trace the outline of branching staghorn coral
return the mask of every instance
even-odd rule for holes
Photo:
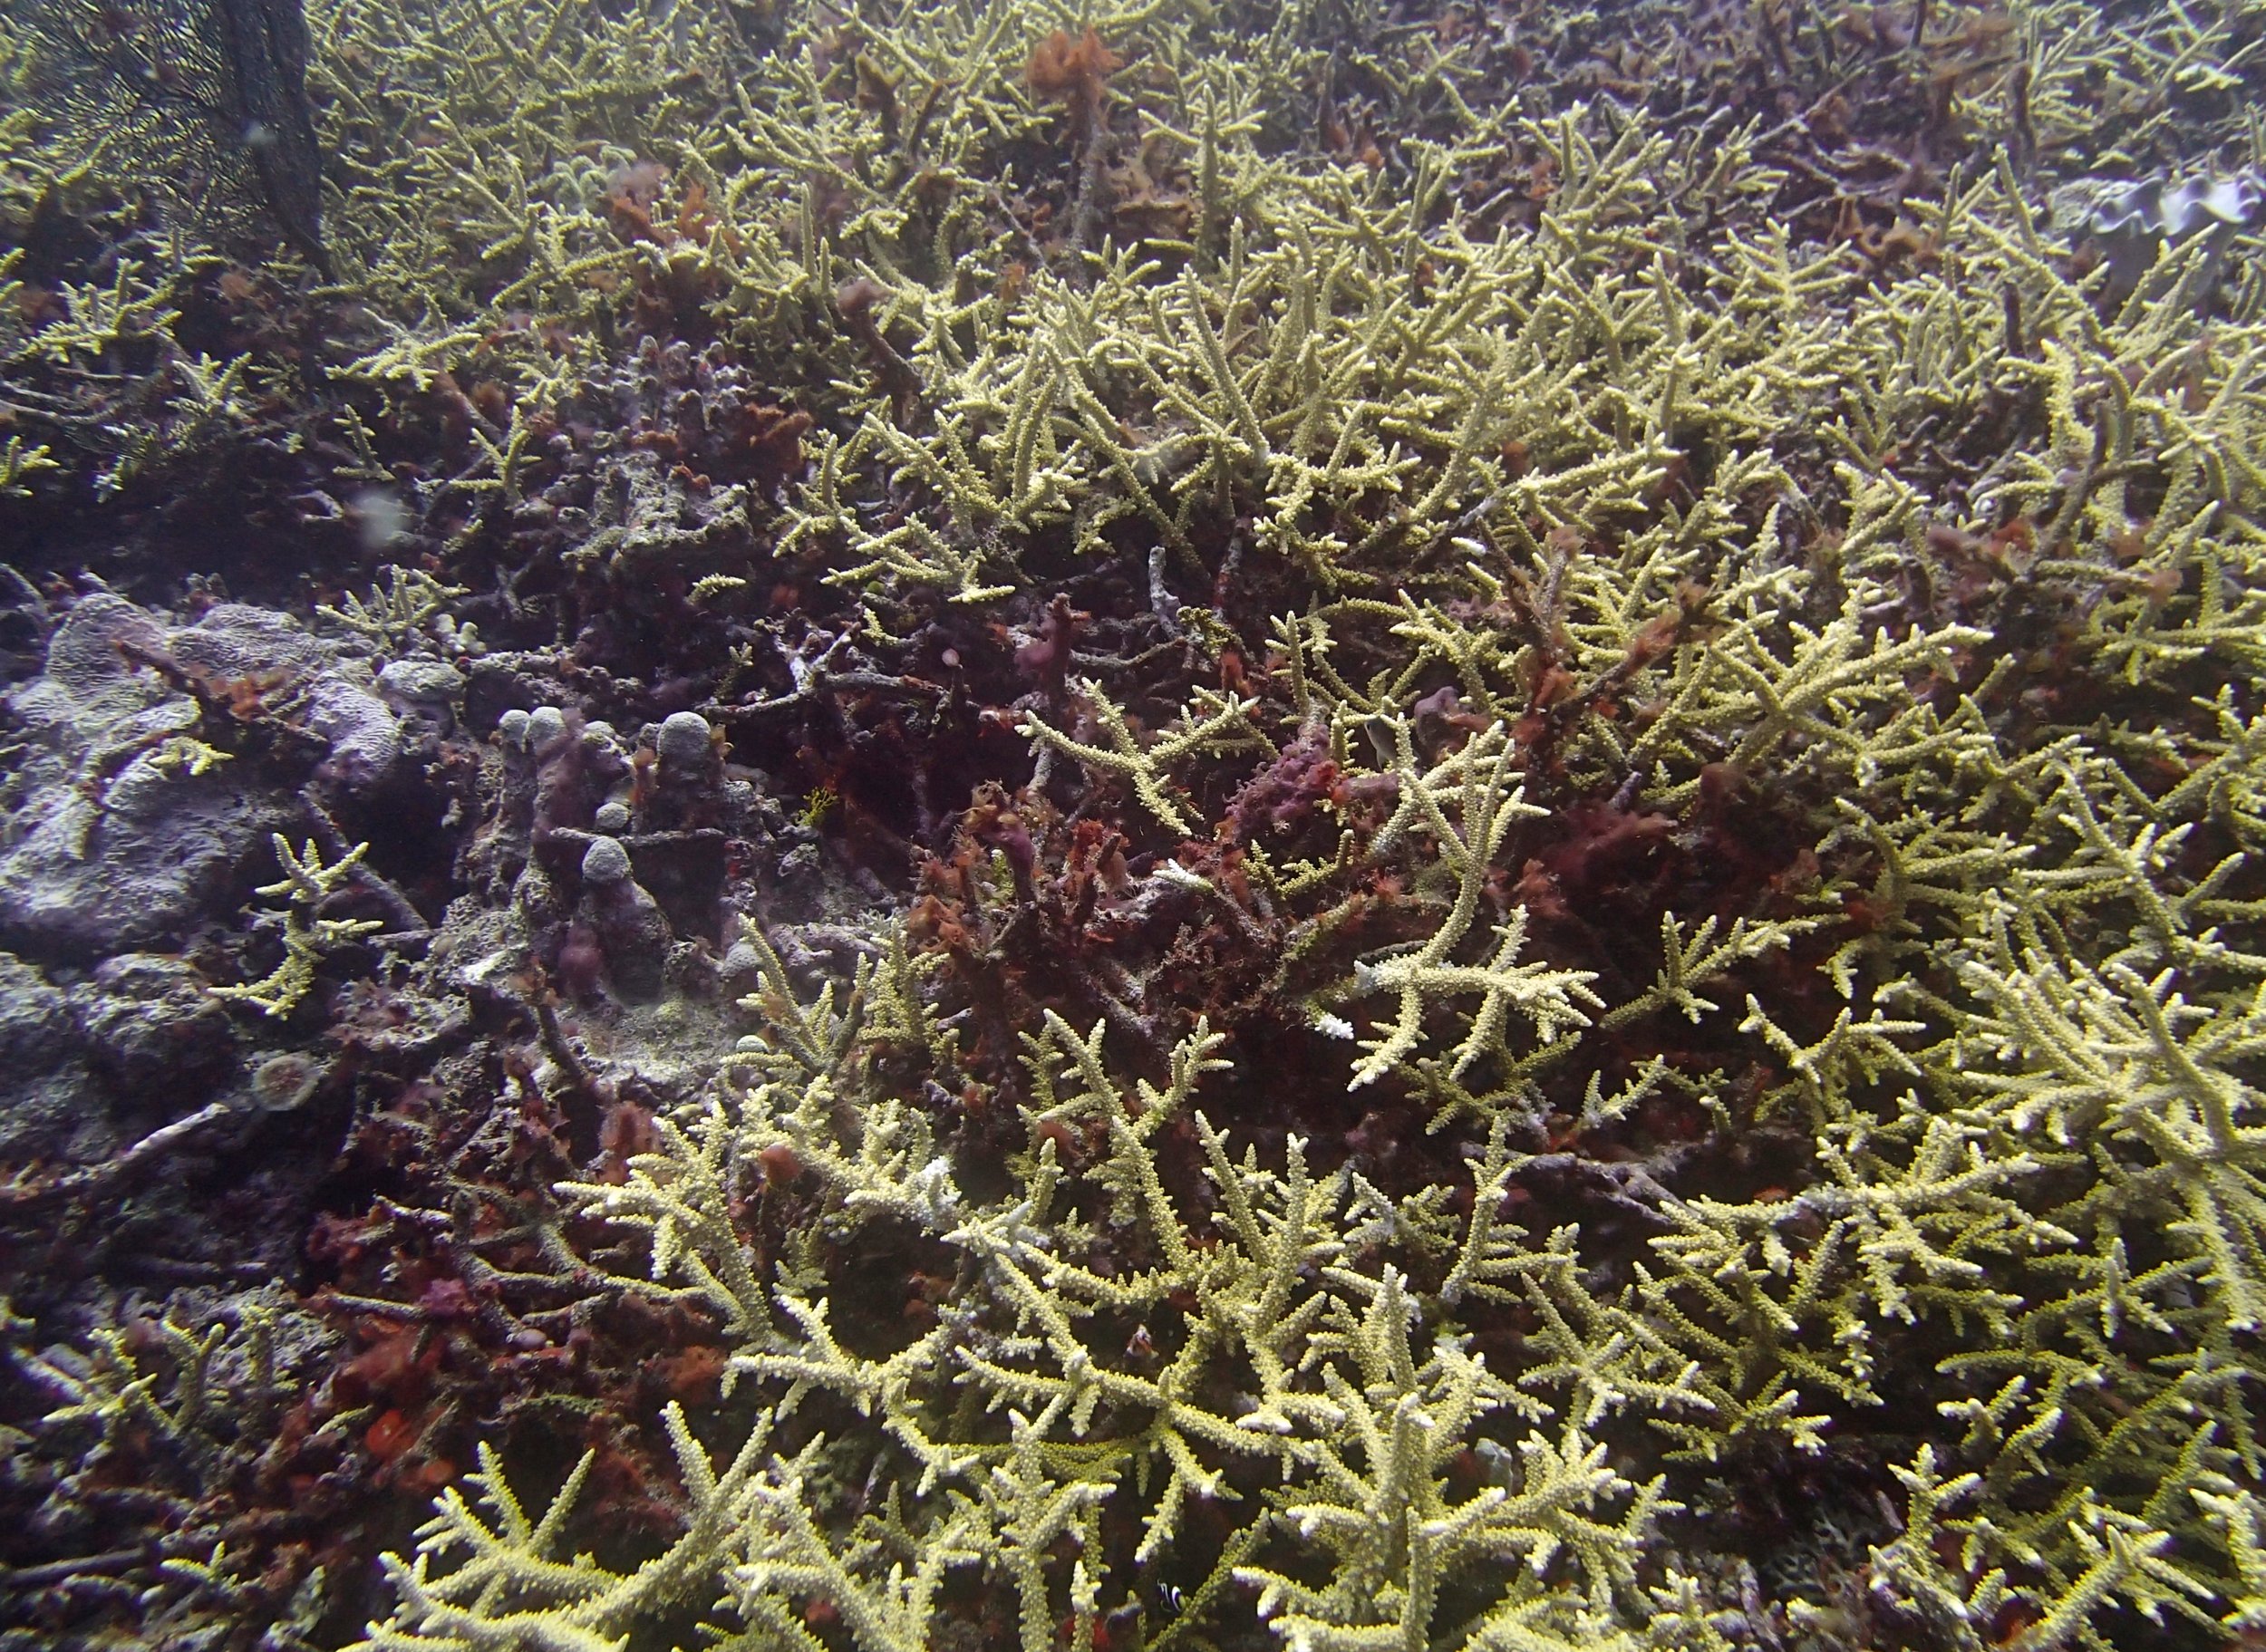
[[[1642,1537],[1661,1512],[1659,1485],[1631,1486],[1577,1422],[1494,1374],[1451,1335],[1419,1338],[1425,1307],[1375,1248],[1390,1232],[1389,1209],[1347,1174],[1312,1178],[1293,1145],[1284,1174],[1262,1172],[1191,1109],[1198,1086],[1226,1067],[1201,1035],[1177,1055],[1170,1087],[1122,1095],[1105,1068],[1102,1040],[1053,1021],[1028,1058],[1046,1080],[1009,1200],[979,1207],[960,1193],[906,1203],[904,1165],[805,1125],[826,1080],[801,1061],[823,1048],[805,1033],[838,1014],[823,1000],[772,1021],[779,1052],[762,1065],[801,1077],[760,1079],[726,1107],[739,1146],[760,1155],[791,1141],[802,1170],[825,1186],[824,1241],[913,1219],[964,1260],[964,1283],[935,1328],[884,1360],[851,1352],[829,1331],[825,1308],[784,1281],[770,1290],[776,1315],[741,1314],[733,1371],[769,1409],[719,1473],[680,1417],[671,1424],[703,1511],[662,1560],[626,1574],[543,1560],[580,1474],[539,1523],[520,1513],[492,1460],[485,1472],[493,1522],[450,1500],[403,1580],[403,1603],[371,1646],[509,1645],[545,1599],[544,1632],[609,1633],[697,1572],[715,1577],[751,1633],[781,1632],[820,1600],[862,1647],[918,1646],[942,1572],[963,1566],[998,1575],[1018,1601],[1022,1645],[1051,1646],[1055,1624],[1152,1609],[1121,1580],[1096,1569],[1099,1513],[1125,1501],[1142,1512],[1144,1560],[1172,1564],[1196,1510],[1244,1504],[1212,1580],[1180,1593],[1181,1614],[1218,1609],[1230,1574],[1260,1587],[1288,1635],[1317,1645],[1365,1644],[1390,1623],[1399,1645],[1428,1638],[1441,1589],[1487,1575],[1492,1558],[1519,1559],[1496,1634],[1596,1623],[1633,1580]],[[886,1519],[926,1557],[916,1572],[882,1564],[894,1547],[876,1517],[846,1541],[814,1518],[805,1497],[817,1442],[789,1456],[770,1450],[772,1429],[829,1400],[920,1470]],[[715,1198],[712,1154],[672,1132],[622,1187],[578,1186],[576,1199],[621,1214]],[[734,1272],[738,1241],[714,1226],[682,1226],[653,1253],[661,1290],[680,1277],[706,1291]],[[1446,1481],[1486,1419],[1516,1419],[1497,1477],[1451,1498]],[[1114,1227],[1138,1235],[1148,1261],[1131,1274],[1101,1270],[1070,1244],[1070,1208],[1090,1212],[1089,1245]],[[1150,1156],[1160,1132],[1185,1119],[1202,1144],[1202,1174],[1168,1189]],[[1051,1130],[1099,1116],[1109,1146],[1084,1173],[1061,1168]],[[1331,1589],[1318,1593],[1281,1565],[1306,1547],[1347,1560]],[[1217,1377],[1242,1367],[1257,1386],[1247,1400],[1218,1409]],[[1561,1554],[1588,1580],[1577,1591],[1539,1582]],[[1138,1348],[1103,1339],[1128,1312],[1144,1320]],[[1206,1187],[1219,1206],[1206,1223],[1190,1199]]]
[[[402,570],[391,565],[382,584],[373,588],[368,601],[349,593],[343,607],[321,606],[315,612],[383,651],[398,652],[406,650],[420,638],[428,623],[442,614],[450,599],[467,594],[466,588],[447,585],[421,572]]]
[[[391,1569],[402,1602],[392,1624],[373,1627],[366,1645],[388,1650],[443,1644],[489,1649],[523,1645],[531,1635],[556,1646],[593,1648],[621,1644],[613,1630],[708,1585],[711,1571],[731,1561],[756,1502],[750,1484],[768,1437],[761,1430],[751,1435],[720,1474],[677,1411],[668,1415],[682,1469],[699,1510],[689,1529],[660,1560],[619,1577],[582,1555],[563,1561],[551,1555],[589,1466],[588,1457],[576,1466],[540,1521],[530,1521],[490,1454],[474,1480],[494,1514],[485,1522],[453,1487],[443,1494],[434,1518],[421,1529],[419,1558]],[[435,1578],[430,1559],[467,1551],[467,1560]]]
[[[912,1455],[926,1493],[1010,1450],[1018,1466],[993,1482],[993,1498],[1032,1495],[1018,1479],[1048,1455],[1031,1432],[1068,1425],[1055,1464],[1051,1508],[1039,1530],[1078,1530],[1077,1507],[1101,1507],[1147,1475],[1127,1472],[1152,1460],[1167,1471],[1163,1500],[1150,1505],[1142,1548],[1153,1562],[1170,1553],[1176,1520],[1225,1494],[1235,1462],[1254,1457],[1287,1464],[1293,1484],[1308,1464],[1334,1493],[1326,1502],[1301,1503],[1291,1488],[1276,1495],[1282,1513],[1235,1547],[1250,1555],[1293,1531],[1341,1555],[1337,1577],[1359,1579],[1383,1556],[1396,1570],[1343,1594],[1322,1594],[1263,1562],[1236,1562],[1276,1609],[1278,1629],[1310,1645],[1361,1644],[1380,1611],[1409,1627],[1436,1589],[1430,1571],[1462,1543],[1555,1541],[1497,1512],[1506,1499],[1485,1491],[1452,1518],[1441,1503],[1423,1529],[1436,1534],[1401,1558],[1361,1534],[1391,1498],[1441,1495],[1438,1482],[1406,1455],[1420,1438],[1434,1469],[1450,1454],[1435,1448],[1433,1406],[1451,1396],[1449,1417],[1506,1407],[1533,1424],[1523,1449],[1528,1472],[1551,1463],[1547,1494],[1509,1501],[1520,1507],[1594,1508],[1564,1452],[1554,1449],[1529,1387],[1567,1385],[1575,1428],[1626,1406],[1655,1415],[1670,1435],[1707,1454],[1739,1448],[1756,1427],[1813,1442],[1821,1417],[1801,1412],[1793,1378],[1843,1409],[1873,1404],[1874,1339],[1896,1323],[1933,1317],[2004,1330],[2013,1319],[2037,1324],[2021,1297],[1990,1285],[2029,1257],[2068,1252],[2077,1235],[2029,1214],[2014,1198],[2042,1165],[2036,1154],[1983,1156],[1990,1132],[1927,1115],[1909,1091],[1901,1108],[1871,1120],[1853,1102],[1879,1075],[1913,1071],[1891,1040],[1912,1039],[1925,1024],[1867,1018],[1878,1030],[1801,1050],[1766,1020],[1757,1029],[1787,1044],[1817,1125],[1828,1174],[1798,1196],[1742,1207],[1705,1202],[1667,1207],[1676,1228],[1658,1243],[1663,1267],[1638,1271],[1625,1299],[1603,1302],[1574,1276],[1570,1231],[1539,1251],[1525,1251],[1515,1232],[1473,1223],[1438,1299],[1441,1308],[1506,1294],[1531,1300],[1554,1328],[1545,1341],[1560,1357],[1537,1364],[1512,1388],[1452,1363],[1436,1378],[1420,1377],[1406,1341],[1391,1335],[1421,1308],[1398,1273],[1345,1272],[1346,1239],[1327,1238],[1336,1222],[1373,1223],[1389,1211],[1336,1179],[1336,1192],[1311,1181],[1293,1153],[1286,1182],[1227,1156],[1224,1141],[1197,1116],[1211,1181],[1221,1195],[1228,1252],[1190,1245],[1175,1195],[1163,1185],[1153,1154],[1157,1134],[1186,1111],[1205,1066],[1219,1067],[1202,1037],[1176,1060],[1169,1091],[1144,1090],[1134,1110],[1109,1076],[1101,1032],[1083,1037],[1057,1020],[1033,1048],[1040,1105],[1028,1116],[1036,1151],[1019,1173],[1022,1193],[993,1214],[972,1211],[964,1199],[934,1191],[952,1173],[916,1136],[906,1152],[885,1146],[905,1127],[898,1112],[860,1110],[862,1142],[839,1139],[826,1120],[846,1116],[824,1089],[829,1077],[853,1071],[861,1020],[856,1003],[875,990],[876,975],[863,976],[847,1007],[828,994],[805,1010],[790,996],[774,961],[765,999],[772,1029],[753,1056],[761,1072],[779,1076],[745,1091],[745,1122],[731,1126],[712,1111],[710,1141],[732,1140],[752,1156],[786,1147],[796,1175],[809,1172],[832,1190],[828,1201],[847,1223],[910,1220],[976,1260],[983,1285],[975,1298],[962,1296],[935,1330],[883,1361],[851,1354],[828,1328],[824,1304],[800,1286],[777,1294],[785,1341],[769,1346],[760,1330],[737,1365],[745,1379],[788,1386],[783,1406],[826,1393],[848,1400]],[[1971,1530],[1975,1553],[2001,1555],[1998,1580],[1979,1595],[1966,1583],[1956,1584],[1970,1618],[1989,1617],[2002,1599],[2031,1599],[2033,1589],[2008,1585],[2007,1574],[2061,1551],[2067,1560],[2046,1561],[2055,1608],[2034,1619],[2059,1636],[2119,1600],[2145,1605],[2203,1599],[2209,1587],[2164,1559],[2164,1537],[2148,1535],[2147,1516],[2087,1502],[2027,1528],[2035,1534],[2009,1550],[1992,1526]],[[1080,1326],[1099,1312],[1136,1309],[1151,1320],[1177,1292],[1195,1294],[1196,1318],[1173,1362],[1157,1377],[1128,1370],[1095,1346]],[[1027,1640],[1065,1604],[1077,1620],[1093,1582],[1070,1580],[1045,1596],[1013,1539],[1014,1521],[1042,1517],[996,1512],[998,1535],[986,1541],[964,1507],[945,1551],[971,1564],[1017,1567]],[[1082,1182],[1105,1193],[1107,1204],[1152,1240],[1149,1267],[1131,1274],[1104,1275],[1060,1253],[1060,1236],[1087,1232],[1089,1244],[1113,1226],[1064,1225],[1055,1207]],[[841,1557],[805,1535],[788,1540],[789,1559],[754,1560],[744,1578],[798,1580],[805,1589],[822,1589],[852,1622],[882,1623]],[[1615,1598],[1611,1588],[1587,1603],[1510,1596],[1472,1643],[1549,1644],[1533,1637],[1612,1621],[1586,1616]],[[695,1174],[688,1144],[644,1163],[630,1191],[587,1187],[581,1196],[624,1210],[649,1198],[716,1201],[712,1168]],[[1190,1362],[1239,1345],[1258,1384],[1252,1410],[1240,1419],[1207,1414],[1188,1405]],[[918,1392],[945,1374],[1012,1414],[1013,1445],[938,1436],[944,1411]],[[1323,1280],[1339,1283],[1317,1296],[1282,1269],[1298,1254],[1270,1235],[1267,1208],[1283,1199],[1283,1218],[1305,1212],[1287,1232],[1310,1233]],[[715,1231],[655,1252],[656,1264],[712,1280],[721,1274],[696,1255],[738,1256],[737,1241]],[[1927,1589],[1949,1590],[1934,1552],[1901,1563],[1913,1569],[1907,1584],[1893,1546],[1880,1554],[1889,1596],[1920,1601]],[[1062,1125],[1099,1122],[1109,1147],[1083,1175],[1062,1174],[1056,1154]],[[1497,1124],[1490,1156],[1475,1170],[1481,1198],[1500,1198],[1516,1167]],[[2169,1482],[2150,1510],[2193,1485],[2205,1496],[2227,1454],[2205,1452],[2184,1481]],[[922,1015],[901,980],[891,990],[902,1030],[926,1043],[935,1035],[916,1029]],[[2146,1429],[2137,1421],[2111,1429],[2098,1449],[2131,1458]],[[977,1305],[997,1291],[1004,1355],[983,1351],[985,1312]],[[1622,1575],[1603,1555],[1622,1551],[1640,1527],[1629,1525],[1622,1540],[1591,1557],[1605,1576]],[[741,1606],[780,1622],[780,1604],[750,1589]],[[1129,1408],[1153,1420],[1131,1435],[1105,1422]],[[2046,1411],[2033,1411],[2031,1461],[2042,1463]],[[2034,793],[2040,825],[2053,826],[2052,791]],[[1744,1261],[1727,1266],[1724,1241],[1744,1232]],[[2180,1524],[2199,1531],[2198,1502],[2174,1511]],[[1579,1525],[1583,1544],[1602,1541],[1605,1528]],[[1424,1382],[1449,1379],[1452,1386],[1426,1401]],[[1944,1368],[1955,1379],[1976,1367],[1955,1357]],[[896,1644],[871,1626],[859,1644]],[[2064,1395],[2087,1367],[2066,1366]],[[1318,1393],[1300,1377],[1318,1367],[1323,1383]],[[785,1082],[802,1093],[791,1105],[776,1087]],[[1351,1364],[1334,1364],[1327,1351],[1340,1348]],[[749,1313],[740,1322],[743,1335],[760,1323]],[[2157,1278],[2184,1278],[2202,1277],[2193,1268]],[[2225,1393],[2232,1374],[2203,1392]],[[682,1193],[637,1193],[639,1184]],[[1144,1341],[1156,1345],[1157,1329],[1145,1324]],[[2153,1405],[2144,1415],[2171,1415]]]
[[[231,1602],[257,1575],[244,1528],[231,1520],[227,1490],[252,1470],[275,1439],[278,1421],[293,1402],[292,1346],[305,1331],[282,1289],[269,1286],[195,1330],[173,1317],[136,1317],[122,1328],[97,1332],[89,1349],[10,1348],[14,1370],[47,1406],[15,1441],[71,1464],[70,1480],[59,1488],[58,1512],[75,1506],[80,1521],[117,1499],[160,1508],[166,1522],[163,1539],[135,1596],[136,1609],[158,1634],[176,1632],[202,1619],[213,1602]],[[117,1586],[113,1560],[96,1556],[61,1567],[57,1576],[77,1589],[98,1591]],[[15,1343],[30,1325],[0,1310],[0,1325]]]
[[[1421,947],[1409,953],[1357,964],[1353,993],[1395,992],[1399,1001],[1394,1021],[1365,1044],[1350,1084],[1358,1089],[1406,1062],[1419,1044],[1427,1001],[1477,991],[1484,1000],[1455,1057],[1448,1077],[1458,1081],[1479,1058],[1503,1051],[1507,1017],[1515,1008],[1533,1025],[1535,1040],[1546,1044],[1559,1028],[1586,1023],[1580,1004],[1597,1005],[1585,971],[1554,971],[1540,964],[1516,962],[1524,940],[1524,908],[1498,929],[1494,952],[1480,964],[1461,967],[1448,961],[1469,931],[1480,903],[1488,871],[1512,823],[1532,808],[1514,788],[1506,797],[1511,746],[1499,726],[1466,742],[1454,767],[1419,776],[1405,721],[1391,730],[1401,763],[1399,811],[1380,830],[1372,849],[1403,833],[1428,829],[1438,849],[1442,867],[1457,878],[1452,903],[1444,920]],[[1440,806],[1452,783],[1457,791],[1458,819],[1451,824]]]
[[[320,909],[344,886],[368,850],[364,843],[326,865],[314,839],[297,852],[280,833],[272,841],[285,875],[273,884],[261,886],[255,893],[287,901],[281,929],[283,956],[272,971],[259,981],[212,986],[207,990],[216,998],[248,1002],[276,1019],[289,1016],[314,987],[317,966],[335,949],[384,927],[380,920],[324,917]]]
[[[1744,7],[1747,57],[1676,73],[1571,15],[1458,34],[1354,6],[1069,9],[951,3],[766,15],[508,5],[411,20],[377,3],[318,12],[318,72],[346,165],[330,227],[345,288],[342,478],[401,483],[458,578],[508,610],[547,577],[716,580],[705,621],[755,659],[750,605],[839,604],[863,694],[934,693],[1030,743],[1029,765],[923,809],[915,915],[830,987],[799,981],[758,940],[760,1029],[610,1182],[585,1174],[565,1194],[644,1294],[715,1328],[733,1392],[669,1415],[683,1529],[645,1556],[566,1558],[587,1474],[532,1520],[486,1461],[487,1514],[444,1503],[376,1645],[606,1645],[660,1615],[706,1610],[745,1645],[1187,1645],[1268,1632],[1292,1646],[1468,1646],[2127,1645],[2147,1614],[2206,1638],[2259,1613],[2260,1025],[2261,285],[2179,248],[2118,295],[2038,210],[2055,176],[2250,146],[2231,111],[2257,79],[2242,7],[2125,8],[2106,32],[2057,4],[1894,9],[1796,29],[1785,6]],[[171,324],[172,296],[121,264],[0,318],[11,359],[88,376]],[[683,430],[645,415],[689,382],[666,350],[702,362],[706,398],[791,394],[808,446],[708,478]],[[823,619],[734,738],[808,702],[855,721]],[[1828,1582],[1742,1584],[1727,1556],[1789,1554],[1850,1505],[1866,1533]],[[249,376],[186,351],[152,382],[224,435]],[[1881,149],[1827,95],[1883,82],[1912,101],[1915,146]],[[1033,55],[1092,26],[1111,67],[1092,93],[1048,94]],[[1754,122],[1682,108],[1709,76],[1771,93]],[[1808,1474],[1821,1506],[1771,1527],[1753,1505]],[[580,491],[574,467],[629,426],[644,444]],[[460,430],[442,462],[410,440],[423,420]]]

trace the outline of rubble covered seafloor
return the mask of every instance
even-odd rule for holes
[[[2252,4],[1186,3],[463,0],[10,0],[0,34],[0,1647],[217,1648],[1563,1648],[2205,1647],[2266,1636],[2266,278],[2258,261],[2266,11]]]

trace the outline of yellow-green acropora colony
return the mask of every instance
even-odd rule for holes
[[[490,1303],[531,1275],[705,1349],[711,1382],[574,1388],[564,1333],[508,1406],[311,1402],[365,1466],[388,1406],[429,1433],[375,1580],[308,1570],[279,1644],[458,1652],[663,1647],[1486,1649],[2206,1647],[2266,1635],[2266,281],[2244,217],[2110,231],[2066,203],[2151,180],[2245,179],[2265,164],[2260,5],[1442,5],[315,0],[305,74],[323,177],[319,250],[255,193],[221,215],[39,93],[54,29],[0,16],[0,531],[95,534],[106,510],[188,508],[233,471],[303,474],[304,615],[384,662],[448,655],[438,617],[475,613],[492,646],[575,654],[622,703],[679,679],[819,863],[867,891],[835,953],[776,945],[765,894],[733,886],[731,1001],[576,989],[571,868],[444,890],[480,941],[377,966],[359,921],[316,914],[356,869],[310,843],[242,889],[287,946],[214,985],[241,1024],[323,1016],[373,987],[475,1004],[509,976],[544,1036],[485,1092],[500,1118],[537,1092],[630,1098],[604,1156],[533,1162],[508,1222],[430,1198]],[[286,1406],[266,1310],[102,1340],[44,1429],[121,1451],[151,1430],[215,1458]],[[147,1585],[151,1620],[228,1623],[274,1557],[208,1529]],[[493,708],[468,734],[490,805],[520,771]],[[486,1333],[435,1317],[438,1377]],[[889,824],[880,766],[925,792]]]

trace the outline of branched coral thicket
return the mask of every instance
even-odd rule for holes
[[[2044,224],[2043,185],[2077,173],[2256,163],[2254,7],[2141,8],[2110,36],[2059,6],[1874,8],[1817,28],[1774,5],[1691,25],[1670,63],[1524,9],[927,5],[648,9],[342,1],[313,25],[335,180],[325,488],[395,489],[409,534],[481,615],[698,686],[706,712],[847,816],[837,846],[898,880],[853,976],[809,980],[751,923],[753,1029],[612,1174],[557,1189],[612,1285],[708,1325],[729,1355],[722,1398],[666,1410],[676,1530],[634,1554],[578,1536],[591,1459],[534,1515],[499,1452],[437,1504],[366,1647],[598,1648],[706,1626],[725,1647],[2109,1647],[2156,1619],[2206,1645],[2266,1615],[2266,1451],[2255,1422],[2266,1299],[2266,295],[2255,260],[2175,242],[2125,292]],[[179,345],[173,270],[117,260],[105,279],[0,305],[0,360],[40,365],[29,398],[160,398],[143,448],[258,429],[261,362]],[[1922,134],[1901,158],[1851,135],[1867,106]],[[53,479],[38,421],[0,492]]]

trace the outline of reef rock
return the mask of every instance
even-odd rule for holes
[[[317,766],[344,786],[373,783],[400,755],[400,720],[373,689],[367,665],[273,612],[236,604],[218,605],[192,624],[174,625],[114,594],[99,592],[78,602],[53,636],[44,671],[5,698],[24,751],[8,783],[11,806],[0,818],[0,942],[32,954],[86,961],[179,940],[231,891],[241,868],[298,815],[295,790]],[[198,700],[177,683],[175,673],[256,685],[269,703],[260,714],[289,724],[304,750],[218,761]]]
[[[189,962],[161,954],[131,953],[107,960],[71,995],[90,1064],[113,1083],[122,1096],[169,1113],[185,1112],[202,1101],[237,1063],[236,1034],[228,1013]]]

